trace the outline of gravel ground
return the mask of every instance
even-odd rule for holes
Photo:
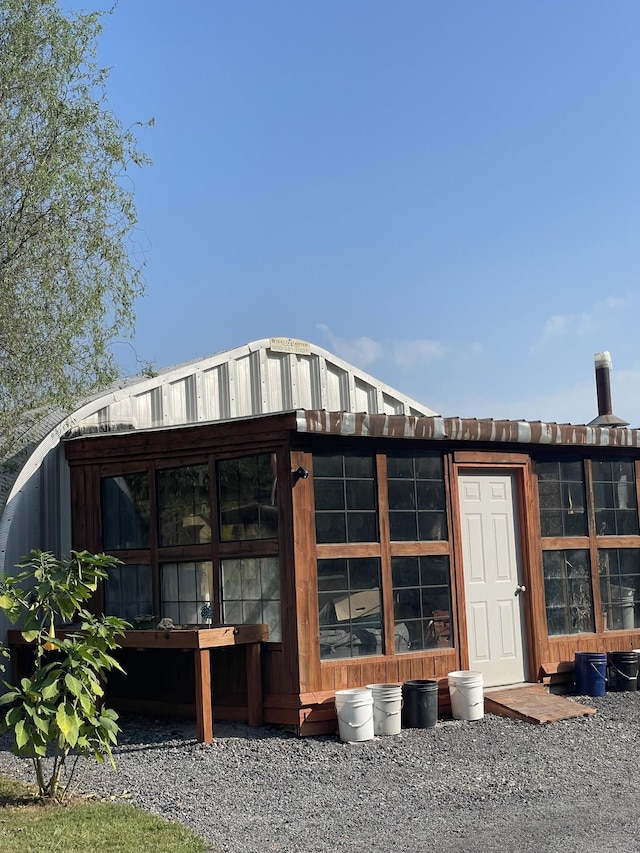
[[[578,853],[606,851],[637,853],[640,849],[640,693],[609,693],[600,698],[574,697],[596,709],[598,714],[545,725],[534,725],[488,714],[474,722],[441,719],[433,730],[413,730],[359,744],[347,744],[332,736],[300,739],[274,728],[251,729],[241,724],[218,723],[214,744],[196,743],[194,722],[123,716],[120,742],[115,754],[118,770],[88,762],[81,782],[83,792],[127,800],[190,827],[209,842],[217,853],[394,853],[398,851],[501,851],[505,853]],[[30,764],[11,755],[6,737],[0,740],[0,772],[31,781]]]

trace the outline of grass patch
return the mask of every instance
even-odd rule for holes
[[[0,850],[4,853],[39,853],[43,850],[59,851],[59,853],[153,853],[207,853],[212,847],[181,825],[169,822],[125,803],[77,800],[69,804],[59,805],[38,800],[31,789],[17,782],[0,776]]]

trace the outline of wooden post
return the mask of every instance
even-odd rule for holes
[[[210,665],[210,655],[209,648],[196,649],[194,653],[195,673],[195,695],[197,736],[198,742],[211,743],[213,739],[213,724]]]

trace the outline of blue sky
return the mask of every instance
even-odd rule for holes
[[[640,427],[640,241],[640,3],[633,0],[255,0],[123,0],[105,21],[98,61],[112,68],[108,84],[109,103],[125,125],[155,117],[155,127],[139,131],[140,146],[153,158],[153,167],[132,174],[139,216],[138,246],[146,258],[147,295],[137,303],[136,354],[161,368],[270,336],[290,336],[317,343],[442,414],[584,423],[596,416],[593,353],[606,349],[612,353],[613,412]],[[126,373],[138,370],[131,347],[114,345]]]

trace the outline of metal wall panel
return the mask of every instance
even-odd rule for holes
[[[140,429],[219,420],[299,409],[379,413],[382,403],[387,413],[431,415],[431,411],[322,349],[309,344],[284,352],[271,349],[271,339],[266,339],[161,371],[154,376],[138,375],[87,401],[68,417],[61,413],[53,413],[44,419],[29,440],[33,443],[18,471],[0,468],[1,499],[8,501],[0,520],[0,571],[12,570],[18,559],[33,548],[51,549],[60,554],[68,553],[71,547],[69,473],[60,440],[70,429],[105,430],[128,427]]]

